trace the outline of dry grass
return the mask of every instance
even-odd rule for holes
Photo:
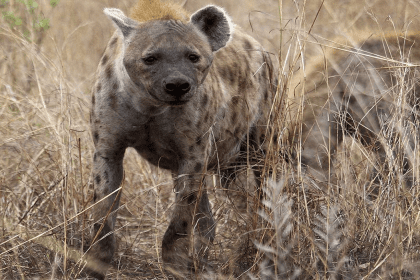
[[[92,190],[90,174],[93,148],[89,127],[90,90],[96,66],[113,28],[101,12],[105,6],[116,7],[127,11],[134,1],[61,1],[54,10],[44,1],[39,1],[40,8],[53,26],[48,32],[33,34],[31,44],[0,20],[0,195],[0,279],[75,279],[80,271],[76,265],[89,241],[92,222],[89,217],[92,198]],[[408,189],[396,171],[382,171],[380,183],[370,175],[371,166],[378,161],[369,147],[362,148],[353,138],[346,138],[331,168],[340,180],[338,184],[320,184],[304,174],[296,162],[285,162],[280,155],[289,149],[275,140],[264,165],[273,172],[272,176],[264,175],[263,186],[267,197],[259,208],[249,175],[236,181],[228,191],[217,187],[218,177],[209,177],[209,183],[216,185],[210,192],[218,228],[215,243],[210,255],[213,271],[197,278],[222,279],[420,279],[419,232],[419,174],[418,125],[417,118],[408,125],[403,122],[405,114],[396,112],[391,121],[401,133],[385,146],[393,152],[396,145],[411,137],[416,145],[408,156],[415,166],[413,171],[414,185]],[[277,102],[273,107],[276,117],[271,128],[282,131],[287,113],[278,111],[282,96],[290,94],[293,78],[311,69],[302,65],[302,60],[319,53],[319,45],[331,45],[330,39],[344,41],[349,47],[359,40],[360,29],[363,34],[397,30],[419,30],[417,16],[420,6],[412,1],[326,1],[318,14],[321,1],[267,1],[262,4],[251,0],[239,10],[235,1],[225,4],[235,21],[250,31],[248,12],[257,9],[275,14],[281,5],[281,33],[275,16],[269,17],[260,12],[252,12],[251,21],[256,34],[272,52],[276,53],[281,41],[280,70],[280,85]],[[166,172],[150,166],[132,150],[128,150],[124,163],[125,177],[116,230],[119,245],[108,279],[165,279],[160,257],[160,243],[169,220],[172,198],[172,180]],[[396,92],[404,93],[409,83],[401,72]],[[203,1],[187,1],[186,8],[191,10],[208,3]],[[20,6],[16,1],[10,1],[16,10]],[[25,13],[26,21],[30,22],[32,15]],[[244,168],[245,176],[250,169]]]

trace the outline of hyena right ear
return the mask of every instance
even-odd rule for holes
[[[126,16],[121,10],[114,8],[106,8],[105,7],[104,12],[114,23],[121,32],[124,38],[128,36],[135,27],[139,24],[135,21]]]

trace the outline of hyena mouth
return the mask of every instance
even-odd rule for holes
[[[184,100],[178,99],[166,100],[162,98],[160,98],[151,91],[147,91],[153,99],[154,99],[162,105],[177,106],[183,105],[190,101],[190,98],[182,99]]]

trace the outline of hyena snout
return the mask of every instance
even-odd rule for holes
[[[163,87],[166,93],[176,98],[181,98],[190,91],[191,87],[191,83],[185,77],[179,76],[173,76],[169,77],[163,81]]]

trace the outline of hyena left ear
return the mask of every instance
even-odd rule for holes
[[[200,31],[206,35],[213,51],[216,51],[225,46],[231,38],[233,31],[233,25],[230,18],[222,8],[213,5],[209,5],[199,10],[192,15],[190,19],[191,23],[197,27]]]
[[[124,38],[128,36],[135,28],[138,24],[137,22],[131,19],[124,14],[121,10],[114,8],[104,8],[104,13],[114,22],[117,27],[121,32]]]

